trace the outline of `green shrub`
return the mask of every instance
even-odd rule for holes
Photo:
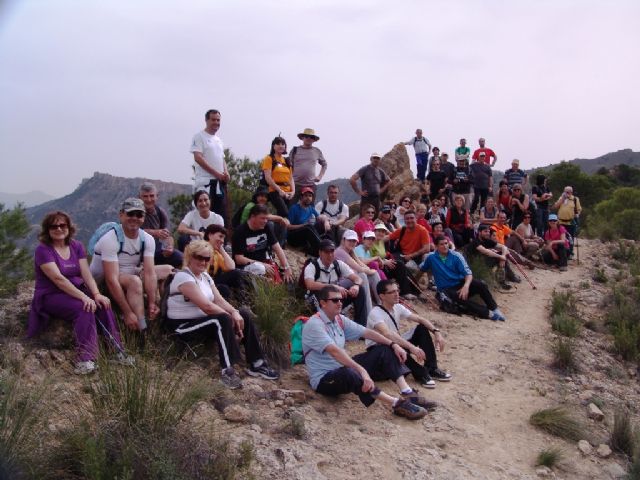
[[[640,189],[628,187],[614,189],[613,194],[606,199],[600,202],[595,206],[593,214],[589,220],[589,228],[592,230],[604,240],[610,240],[614,238],[621,238],[633,240],[640,240]]]
[[[565,313],[554,315],[551,319],[551,326],[553,330],[561,335],[568,337],[575,337],[579,335],[581,327],[580,321],[573,316]]]
[[[558,465],[563,458],[564,454],[562,450],[558,448],[553,447],[547,448],[539,452],[536,461],[536,466],[545,466],[551,468]]]
[[[18,242],[26,237],[30,231],[30,227],[27,220],[24,207],[20,204],[11,210],[5,209],[4,205],[0,202],[0,273],[0,297],[6,296],[12,294],[19,283],[31,277],[33,273],[32,256],[25,247],[18,247]]]
[[[490,289],[495,289],[498,284],[495,272],[487,263],[482,255],[466,255],[467,263],[473,274],[474,279],[481,280],[487,283]]]
[[[550,311],[551,318],[560,315],[576,315],[577,309],[577,303],[574,294],[570,291],[558,291],[554,290],[552,294],[551,313]]]
[[[627,286],[618,286],[612,290],[611,303],[604,320],[608,325],[613,336],[613,341],[614,351],[619,354],[626,360],[638,360],[640,356],[640,301],[638,290],[630,288]]]
[[[594,272],[592,276],[592,278],[595,282],[600,283],[605,283],[609,280],[608,279],[605,272],[603,268],[597,268]]]
[[[637,432],[635,432],[628,412],[624,410],[617,410],[614,415],[614,424],[610,436],[610,445],[613,450],[625,454],[631,459],[638,448],[637,441],[638,443]]]
[[[577,441],[584,438],[584,428],[582,424],[574,418],[564,409],[560,407],[554,407],[552,408],[540,410],[531,415],[530,419],[530,423],[544,431],[553,435],[570,440]]]
[[[572,340],[568,338],[559,337],[552,343],[552,351],[554,355],[554,360],[553,365],[565,374],[569,374],[578,370],[577,365],[577,360],[574,351],[574,346]]]

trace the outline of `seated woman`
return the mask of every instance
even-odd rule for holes
[[[27,337],[33,337],[45,329],[51,317],[57,317],[73,324],[77,348],[76,374],[88,374],[95,370],[98,351],[97,326],[109,340],[111,347],[117,350],[116,360],[123,364],[133,365],[133,358],[124,354],[116,321],[108,298],[100,294],[95,281],[90,272],[84,247],[81,243],[72,238],[76,230],[68,214],[61,211],[56,211],[46,215],[42,222],[42,229],[39,236],[40,243],[35,250],[35,290],[28,322]]]
[[[400,228],[394,215],[394,206],[386,204],[381,207],[376,223],[383,223],[389,232],[391,232],[398,228]]]
[[[354,251],[358,241],[358,236],[354,230],[346,230],[342,238],[341,245],[335,251],[335,258],[345,263],[358,275],[365,281],[368,282],[370,289],[365,289],[367,309],[367,316],[371,309],[372,303],[372,298],[375,303],[379,302],[375,288],[380,280],[379,274],[373,269],[369,267],[357,257]]]
[[[243,383],[232,365],[239,363],[240,357],[239,341],[244,344],[246,360],[249,366],[246,371],[249,375],[274,380],[280,375],[267,365],[259,342],[256,329],[251,319],[251,313],[247,309],[237,310],[222,297],[213,280],[206,271],[207,267],[213,255],[213,249],[210,244],[203,240],[194,240],[185,249],[183,270],[176,273],[169,287],[169,294],[167,302],[167,326],[176,334],[187,341],[200,337],[214,337],[219,345],[218,351],[222,370],[221,380],[223,384],[232,389],[240,388]]]
[[[433,224],[438,223],[444,223],[446,220],[446,215],[441,212],[440,208],[441,204],[439,199],[435,199],[431,204],[430,208],[426,215],[427,221],[432,229]]]
[[[427,229],[428,232],[431,232],[432,228],[426,217],[428,210],[427,205],[421,203],[417,205],[416,214],[416,219],[417,223]]]
[[[545,263],[557,265],[561,271],[567,271],[567,254],[569,247],[569,242],[566,237],[566,230],[563,225],[559,225],[557,214],[550,214],[548,220],[548,225],[547,230],[544,235],[545,245],[542,256]]]
[[[414,209],[413,203],[410,197],[406,196],[401,198],[396,213],[397,220],[399,227],[405,227],[404,220],[404,216],[406,211]]]
[[[373,251],[372,247],[376,238],[375,232],[368,231],[363,234],[363,242],[355,248],[354,252],[360,261],[377,272],[381,279],[387,279],[382,269],[385,263],[384,252],[383,257],[371,255]],[[384,251],[384,243],[383,245],[383,253]]]
[[[265,181],[268,185],[268,197],[275,208],[278,216],[285,218],[288,216],[288,207],[295,194],[295,185],[293,180],[292,169],[287,158],[283,157],[286,153],[287,147],[285,139],[279,136],[274,138],[271,144],[271,153],[264,158],[261,166]]]
[[[395,260],[392,255],[388,254],[384,239],[386,235],[390,233],[383,223],[379,223],[375,225],[375,240],[370,249],[371,256],[381,258],[382,270],[387,278],[391,278],[396,280],[400,287],[400,292],[402,296],[409,295],[416,295],[420,292],[412,285],[404,262]]]
[[[531,224],[532,217],[531,213],[526,212],[521,223],[520,223],[515,230],[519,237],[513,235],[520,240],[520,237],[524,240],[514,242],[516,243],[512,248],[518,253],[523,255],[528,258],[529,258],[539,249],[544,245],[544,240],[541,238],[535,235],[533,227]]]
[[[373,231],[374,227],[375,209],[372,205],[364,203],[361,207],[360,219],[354,224],[354,229],[358,236],[358,239],[361,240],[362,234],[366,231]]]
[[[259,186],[252,197],[252,201],[248,202],[243,209],[240,219],[240,224],[246,223],[249,217],[249,213],[254,205],[267,205],[270,195],[265,187]],[[267,214],[268,223],[271,225],[280,245],[284,246],[286,242],[286,238],[287,228],[290,222],[287,217],[283,217],[279,215]]]
[[[431,236],[432,236],[432,244],[435,245],[435,238],[442,236],[448,240],[449,246],[450,251],[456,249],[452,236],[450,229],[445,229],[443,223],[438,222],[433,224]]]
[[[212,224],[224,226],[224,222],[223,217],[214,212],[210,211],[210,200],[209,195],[205,190],[200,190],[193,194],[193,202],[197,209],[188,212],[180,223],[177,229],[178,233],[182,234],[178,243],[179,249],[183,251],[187,244],[193,240],[203,239],[206,227]]]
[[[511,214],[510,225],[513,230],[521,223],[525,213],[529,213],[530,202],[529,195],[524,193],[521,184],[515,183],[512,188],[511,203]]]
[[[469,213],[464,204],[465,201],[463,196],[457,195],[454,200],[454,206],[449,209],[447,214],[446,223],[447,227],[452,231],[454,242],[457,248],[461,248],[470,242],[473,237],[473,230]]]
[[[493,197],[488,197],[486,201],[485,206],[480,208],[480,224],[485,224],[490,225],[496,222],[499,211],[497,206]]]

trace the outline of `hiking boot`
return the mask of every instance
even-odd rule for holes
[[[230,389],[237,389],[242,388],[242,382],[240,378],[235,371],[233,367],[228,367],[222,371],[220,380],[223,385]]]
[[[410,420],[417,420],[422,418],[428,413],[425,409],[419,406],[414,404],[410,401],[406,399],[398,399],[396,405],[392,409],[394,414],[399,416],[404,417]]]
[[[559,271],[564,272],[566,272],[568,270],[567,266],[561,266],[560,268],[559,266]]]
[[[436,384],[429,374],[426,374],[425,376],[419,379],[417,379],[417,382],[423,387],[431,389],[435,388]]]
[[[114,363],[125,366],[135,366],[135,358],[132,356],[122,352],[117,352],[111,360],[112,363]]]
[[[513,287],[504,281],[500,282],[499,283],[499,287],[505,290],[509,290],[513,288]]]
[[[499,309],[495,309],[494,311],[490,313],[490,320],[495,321],[506,321],[506,318]]]
[[[440,369],[437,368],[430,371],[430,375],[433,379],[444,382],[447,382],[451,380],[452,376],[451,374]]]
[[[270,368],[264,360],[261,365],[257,367],[251,366],[246,369],[246,373],[251,376],[256,377],[261,377],[265,379],[272,380],[277,380],[279,377],[279,373],[275,370]]]
[[[435,410],[439,404],[436,402],[427,400],[425,397],[420,396],[416,390],[412,390],[411,392],[405,393],[401,393],[401,397],[403,400],[407,400],[413,404],[420,407],[424,409],[428,412]]]
[[[75,374],[80,375],[87,375],[93,373],[97,368],[97,367],[94,361],[88,360],[90,361],[83,361],[77,362],[74,371]]]

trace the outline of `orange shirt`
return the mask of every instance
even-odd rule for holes
[[[273,163],[270,155],[267,155],[263,160],[261,168],[264,170],[271,170],[271,176],[275,183],[285,192],[292,192],[291,181],[292,183],[291,174],[291,169],[286,164],[285,160],[282,156],[276,157],[276,161],[277,165],[273,168],[272,167]],[[269,190],[270,192],[275,191],[270,185]]]
[[[429,244],[430,240],[428,232],[423,226],[417,224],[413,231],[411,231],[407,228],[401,228],[393,231],[389,236],[390,239],[397,240],[401,235],[402,230],[404,230],[404,234],[400,243],[400,249],[405,255],[414,253],[422,248],[425,244]]]
[[[490,228],[496,232],[497,241],[501,244],[505,245],[505,238],[512,233],[512,230],[505,224],[504,223],[501,227],[495,224],[493,224]]]

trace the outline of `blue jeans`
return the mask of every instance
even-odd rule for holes
[[[417,175],[417,179],[423,182],[425,178],[428,162],[428,152],[421,153],[416,153]]]
[[[548,221],[549,211],[550,210],[538,207],[536,210],[536,221],[535,225],[536,233],[539,237],[543,238],[547,227]]]

